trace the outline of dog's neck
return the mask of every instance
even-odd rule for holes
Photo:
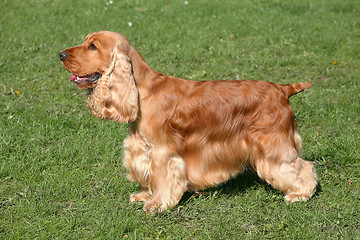
[[[149,66],[140,54],[131,46],[129,52],[129,56],[130,54],[132,64],[134,77],[136,81],[137,84],[140,84],[146,79],[148,75],[153,73],[154,71]]]
[[[146,62],[140,54],[141,53],[137,52],[131,45],[129,52],[129,55],[131,59],[133,71],[134,78],[139,92],[140,98],[145,98],[147,97],[149,93],[149,89],[151,89],[154,85],[158,85],[162,82],[167,80],[169,78],[163,78],[164,74],[158,72],[152,69]]]

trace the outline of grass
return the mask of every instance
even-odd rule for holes
[[[325,1],[265,0],[245,1],[230,0],[226,1],[164,1],[103,1],[37,0],[31,1],[1,0],[0,49],[0,239],[265,239],[360,239],[359,219],[360,131],[360,68],[360,6],[358,1],[329,0]],[[100,30],[109,30],[123,33],[154,69],[169,75],[199,80],[216,79],[253,79],[284,83],[311,81],[314,85],[310,90],[292,97],[291,100],[304,142],[303,157],[315,162],[319,180],[317,194],[307,203],[287,204],[283,201],[283,195],[261,181],[250,171],[216,188],[197,194],[187,193],[175,208],[159,215],[145,215],[140,204],[128,204],[129,194],[140,189],[137,184],[129,182],[121,162],[123,140],[127,132],[127,125],[97,119],[91,116],[84,102],[85,92],[78,90],[68,82],[69,75],[62,67],[58,58],[59,51],[82,42],[87,33]]]

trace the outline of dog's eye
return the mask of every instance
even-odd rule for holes
[[[89,45],[88,49],[93,50],[97,50],[97,48],[93,43]]]

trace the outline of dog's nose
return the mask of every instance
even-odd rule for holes
[[[64,52],[60,52],[59,55],[61,61],[63,61],[69,56]]]

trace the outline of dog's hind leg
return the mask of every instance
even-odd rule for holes
[[[309,199],[314,193],[316,188],[317,182],[317,178],[315,170],[312,162],[306,161],[299,157],[297,157],[292,160],[280,161],[275,161],[270,158],[266,159],[262,159],[257,163],[256,170],[259,176],[275,188],[285,193],[285,200],[289,202],[305,201]]]

